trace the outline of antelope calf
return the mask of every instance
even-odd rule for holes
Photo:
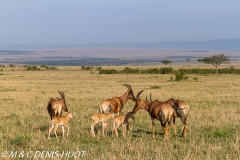
[[[107,127],[107,122],[109,119],[114,117],[116,115],[113,113],[109,113],[107,114],[101,113],[97,114],[93,114],[91,117],[91,118],[93,121],[90,126],[91,126],[91,133],[95,138],[94,125],[100,122],[102,122],[103,135],[105,135],[105,130]]]
[[[54,128],[54,133],[57,139],[58,139],[57,133],[56,132],[58,127],[61,126],[62,126],[62,130],[63,138],[64,140],[64,126],[67,127],[68,130],[66,138],[67,136],[68,138],[69,130],[68,122],[70,118],[73,118],[73,116],[71,112],[68,112],[66,116],[60,117],[54,117],[50,122],[51,127],[49,129],[48,139],[50,139],[50,134],[53,128]]]
[[[114,125],[112,130],[112,134],[114,134],[114,132],[115,132],[117,139],[118,137],[118,131],[117,131],[120,126],[122,125],[123,131],[123,135],[125,138],[125,133],[127,129],[128,134],[129,136],[129,120],[130,118],[135,119],[135,117],[134,117],[132,112],[128,112],[126,115],[120,116],[115,116],[113,120]]]

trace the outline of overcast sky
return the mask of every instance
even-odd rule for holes
[[[11,44],[53,44],[66,43],[70,44],[95,43],[139,43],[150,42],[173,41],[197,41],[202,40],[225,39],[240,38],[240,0],[234,0],[165,0],[38,0],[0,0],[0,45]]]

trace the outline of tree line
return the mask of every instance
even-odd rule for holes
[[[142,69],[126,67],[122,70],[108,69],[101,69],[99,70],[99,74],[173,74],[176,72],[181,72],[187,74],[216,74],[216,70],[214,69],[208,68],[204,69],[200,68],[180,69],[175,69],[171,67],[154,68],[148,69]],[[218,74],[240,74],[240,69],[235,68],[232,66],[228,68],[222,68],[218,69]]]

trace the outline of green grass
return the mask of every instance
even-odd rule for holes
[[[0,120],[0,154],[5,151],[9,152],[14,151],[22,152],[55,151],[61,152],[68,151],[72,152],[85,151],[84,159],[162,159],[166,160],[183,159],[240,159],[239,147],[240,115],[240,91],[238,87],[240,84],[240,75],[221,75],[217,77],[214,75],[188,75],[189,79],[181,81],[170,81],[169,77],[173,75],[160,75],[138,74],[130,75],[126,74],[122,75],[115,75],[93,74],[89,71],[76,70],[69,68],[66,70],[60,66],[58,70],[31,71],[17,70],[4,70],[0,78],[0,107],[1,111]],[[173,98],[180,99],[186,101],[191,107],[188,119],[188,125],[187,138],[180,137],[182,125],[179,119],[177,119],[177,128],[178,136],[174,136],[172,127],[171,130],[171,138],[169,142],[164,142],[160,123],[156,121],[155,141],[151,139],[152,128],[149,114],[145,110],[141,110],[135,115],[135,120],[130,122],[130,135],[124,138],[120,129],[118,140],[111,134],[112,122],[108,122],[108,136],[102,136],[101,131],[101,124],[96,125],[96,139],[90,135],[90,115],[99,112],[98,107],[101,101],[116,96],[121,96],[126,90],[125,83],[132,85],[135,96],[139,90],[145,89],[141,97],[143,99],[151,93],[153,100],[156,99],[163,101]],[[66,100],[68,108],[73,114],[74,118],[69,121],[70,127],[70,133],[68,139],[63,140],[60,134],[58,142],[52,132],[50,141],[47,138],[50,119],[46,108],[49,97],[59,97],[58,90],[63,91],[66,96]],[[124,107],[121,115],[133,109],[135,103],[129,100]]]

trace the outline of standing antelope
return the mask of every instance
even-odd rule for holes
[[[58,139],[58,137],[56,131],[59,125],[62,126],[63,140],[64,138],[64,126],[66,126],[68,130],[67,132],[67,136],[65,137],[68,137],[69,131],[69,129],[68,122],[70,118],[73,118],[73,116],[71,112],[68,112],[66,116],[62,117],[54,117],[50,122],[51,128],[50,126],[48,137],[49,140],[50,138],[50,134],[53,128],[54,128],[54,133],[57,139]]]
[[[187,119],[188,113],[190,109],[190,106],[185,102],[180,100],[176,100],[172,98],[171,98],[167,101],[164,102],[168,103],[175,111],[175,112],[173,116],[173,123],[174,131],[175,135],[177,135],[175,123],[176,121],[176,117],[179,117],[181,120],[184,126],[183,125],[182,136],[185,137],[186,137],[187,125]],[[151,94],[150,92],[150,101],[152,101]],[[147,98],[146,96],[146,101],[148,101]]]
[[[66,112],[68,112],[67,105],[66,107],[65,95],[62,91],[58,91],[61,96],[61,99],[57,98],[56,99],[52,98],[50,98],[47,106],[47,109],[51,119],[54,119],[52,118],[56,117],[62,116],[62,109]]]
[[[107,122],[109,119],[114,117],[115,115],[114,113],[110,113],[106,114],[102,113],[103,114],[99,113],[97,114],[93,114],[91,117],[93,121],[90,125],[91,127],[91,133],[95,138],[94,125],[100,122],[102,122],[103,135],[105,135],[105,130],[107,127]]]
[[[170,128],[171,120],[173,116],[174,112],[174,109],[167,103],[161,102],[157,100],[150,102],[149,102],[142,100],[139,99],[140,94],[145,90],[142,90],[137,94],[135,107],[134,107],[132,112],[135,114],[137,111],[141,109],[145,109],[150,114],[152,122],[152,138],[155,139],[154,133],[155,131],[155,124],[154,120],[156,119],[160,121],[164,134],[164,140],[169,140],[170,134]]]
[[[122,84],[128,88],[128,90],[120,97],[116,97],[116,96],[111,99],[108,99],[101,102],[100,107],[99,106],[100,113],[111,113],[109,112],[117,113],[118,116],[119,114],[123,108],[123,107],[129,98],[130,99],[134,101],[136,101],[136,100],[133,93],[131,86],[128,84]]]
[[[190,106],[185,102],[180,100],[176,100],[172,98],[165,102],[169,104],[174,108],[176,114],[174,114],[173,119],[173,123],[175,135],[177,135],[175,124],[176,117],[179,117],[181,120],[184,126],[183,125],[182,136],[185,137],[186,137],[187,125],[187,118],[190,108]]]
[[[117,139],[118,137],[118,133],[117,129],[122,125],[123,129],[123,134],[124,138],[125,136],[126,129],[129,135],[129,120],[130,118],[135,119],[134,115],[133,117],[133,112],[129,112],[125,115],[121,116],[115,116],[113,120],[114,125],[112,130],[112,134],[114,134],[114,132],[115,132]]]

